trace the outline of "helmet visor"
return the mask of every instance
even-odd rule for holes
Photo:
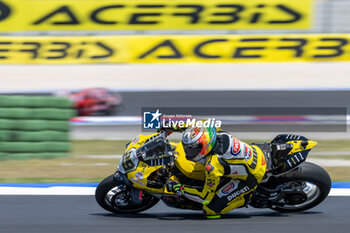
[[[186,155],[186,159],[190,160],[194,158],[198,155],[199,155],[202,149],[202,145],[200,142],[199,144],[191,146],[185,145],[184,146],[184,150]]]

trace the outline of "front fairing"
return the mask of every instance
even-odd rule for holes
[[[141,161],[139,161],[139,165],[135,170],[131,171],[126,174],[128,178],[133,184],[135,188],[147,190],[152,191],[159,192],[160,190],[148,187],[148,180],[147,182],[148,177],[150,177],[152,173],[157,171],[158,170],[164,166],[160,165],[162,166],[150,166],[145,163]]]
[[[125,174],[132,171],[136,170],[137,167],[139,163],[139,159],[137,157],[136,150],[140,147],[144,145],[147,141],[159,135],[157,132],[156,134],[146,135],[139,135],[127,144],[126,148],[118,166],[118,170],[122,173]]]
[[[158,133],[150,135],[139,135],[129,143],[126,147],[125,153],[122,157],[118,166],[118,171],[124,174],[133,185],[136,189],[137,188],[153,193],[160,193],[164,194],[169,193],[163,187],[161,188],[159,187],[155,188],[150,184],[154,178],[155,173],[159,170],[165,166],[163,165],[155,166],[140,160],[137,154],[137,149],[145,144],[159,135]],[[190,180],[205,181],[205,166],[197,162],[194,162],[187,160],[181,143],[171,143],[171,147],[173,148],[175,159],[175,165],[182,175],[183,175]],[[179,181],[177,177],[174,176],[169,179],[171,179]]]
[[[149,180],[150,176],[154,175],[155,172],[163,167],[164,165],[155,166],[151,166],[144,162],[139,160],[137,153],[137,149],[139,148],[149,141],[160,134],[157,133],[156,134],[146,135],[139,135],[128,144],[122,158],[119,163],[118,167],[118,171],[126,175],[128,179],[132,184],[136,188],[141,189],[147,191],[151,193],[163,193],[163,188],[154,188],[150,187]]]

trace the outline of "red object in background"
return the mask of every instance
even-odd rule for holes
[[[107,89],[101,88],[90,88],[88,89],[84,89],[75,93],[68,94],[68,96],[73,102],[78,112],[79,117],[80,116],[103,115],[110,115],[114,113],[117,107],[119,107],[122,103],[122,99],[119,93],[110,93]]]

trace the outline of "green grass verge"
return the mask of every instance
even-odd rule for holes
[[[74,182],[99,182],[105,177],[115,172],[119,159],[113,158],[98,158],[98,155],[120,155],[124,153],[125,145],[128,141],[124,140],[107,141],[101,140],[77,140],[73,142],[71,156],[64,158],[40,159],[16,160],[4,160],[0,162],[0,183],[23,183]],[[313,149],[313,152],[320,151],[350,151],[350,140],[339,140],[335,141],[318,141],[319,144]],[[350,181],[350,167],[327,167],[326,169],[331,176],[333,181]],[[310,158],[350,159],[350,155],[332,156],[314,156],[311,151]],[[96,155],[97,158],[89,156],[90,155]],[[247,142],[252,142],[255,140],[247,140]]]
[[[66,177],[62,178],[46,177],[18,177],[16,178],[0,178],[0,183],[97,183],[103,180],[105,177],[94,178],[76,177]]]
[[[72,153],[70,153],[74,156],[87,155],[110,155],[123,154],[123,153],[125,149],[125,145],[130,141],[124,140],[112,140],[114,141],[106,140],[77,140],[73,141]]]

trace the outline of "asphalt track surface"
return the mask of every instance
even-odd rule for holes
[[[114,115],[123,116],[140,116],[142,107],[238,107],[257,107],[262,108],[281,107],[285,108],[292,107],[341,107],[350,109],[350,91],[302,91],[297,91],[154,91],[120,92],[123,99],[123,104]],[[77,139],[129,139],[134,137],[141,132],[141,126],[129,125],[114,125],[102,126],[85,125],[81,126],[74,126],[72,132],[72,138]],[[350,139],[350,133],[345,132],[321,133],[306,133],[304,129],[302,132],[292,131],[292,133],[298,133],[310,138],[321,139]],[[272,139],[277,133],[276,131],[272,132],[265,131],[256,133],[252,132],[244,132],[236,130],[236,136],[245,139]],[[50,95],[50,93],[26,93],[19,93],[19,94],[36,95]],[[288,132],[283,129],[283,133]]]
[[[282,233],[307,232],[348,232],[350,227],[349,217],[350,203],[350,197],[329,197],[318,206],[306,212],[293,214],[281,214],[272,210],[264,209],[245,208],[236,210],[218,220],[203,220],[201,213],[196,211],[179,210],[170,208],[161,203],[149,210],[137,215],[117,215],[109,213],[100,208],[95,201],[93,196],[0,196],[0,233],[23,233],[41,233],[82,232],[86,233],[107,232],[120,232],[124,233],[135,232],[168,232],[260,232]],[[311,91],[216,91],[208,92],[200,91],[174,92],[121,92],[125,104],[118,115],[139,115],[142,107],[234,107],[350,107],[350,91]],[[115,133],[114,129],[109,127],[102,128],[100,138],[107,132],[111,134]],[[95,127],[82,129],[86,134],[101,127]],[[129,129],[125,128],[121,134]]]
[[[163,91],[157,92],[121,92],[124,104],[122,109],[116,114],[121,115],[141,115],[141,108],[144,107],[261,107],[265,108],[270,107],[345,107],[350,108],[350,91]]]
[[[158,91],[156,92],[121,92],[123,100],[123,105],[116,114],[122,116],[140,116],[142,107],[238,107],[257,107],[262,108],[281,107],[285,108],[292,107],[341,107],[350,109],[350,91]],[[123,125],[99,126],[75,126],[73,130],[73,138],[80,139],[127,139],[135,137],[141,130],[141,126]],[[292,132],[301,134],[311,138],[324,139],[339,139],[350,138],[350,133],[345,132],[321,133],[309,133],[304,130],[298,131],[293,130]],[[277,133],[276,129],[272,132],[266,131],[261,131],[257,133],[253,133],[254,129],[247,132],[245,127],[244,130],[235,130],[237,137],[248,139],[260,139],[273,138]]]
[[[348,232],[350,225],[349,219],[350,197],[329,197],[317,207],[301,213],[280,213],[267,209],[244,208],[235,210],[226,215],[222,219],[212,220],[205,220],[199,211],[180,210],[166,207],[163,203],[159,203],[151,209],[136,215],[118,215],[109,213],[99,207],[92,196],[0,196],[1,209],[0,214],[0,233],[45,233],[80,232],[85,233],[108,232],[136,233],[147,232],[157,233],[182,232],[201,232],[205,233],[214,232],[241,232],[258,233],[267,232],[272,233],[319,232]]]
[[[262,108],[275,107],[343,107],[350,108],[350,91],[143,91],[139,91],[135,92],[132,91],[128,92],[120,92],[123,99],[123,106],[114,115],[127,116],[140,116],[142,107],[215,107],[258,107]],[[49,95],[52,93],[22,93],[18,92],[12,94],[41,95]]]

